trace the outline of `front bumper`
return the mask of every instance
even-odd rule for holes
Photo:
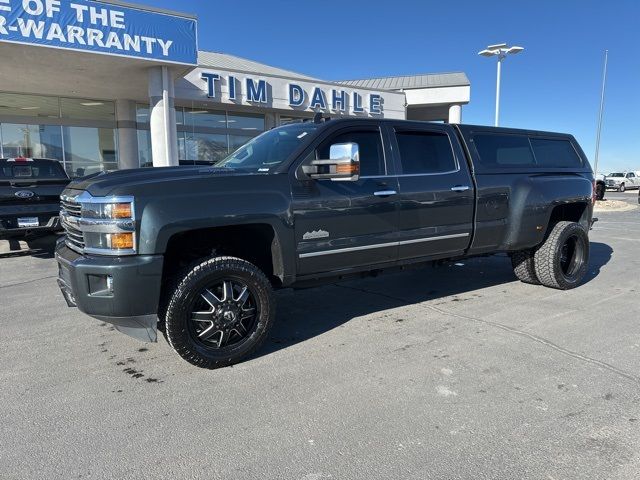
[[[58,241],[56,248],[56,258],[58,265],[58,284],[69,306],[76,306],[83,312],[97,319],[112,324],[120,331],[140,340],[155,342],[157,338],[157,313],[160,295],[162,277],[163,255],[142,255],[119,257],[85,256],[77,253],[66,246],[63,238]]]
[[[17,228],[17,219],[11,218],[0,218],[0,238],[5,238],[15,236],[22,236],[34,233],[61,231],[62,229],[60,218],[58,215],[47,218],[39,217],[40,226],[36,227],[31,227]]]

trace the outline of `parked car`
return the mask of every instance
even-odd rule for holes
[[[0,238],[62,230],[59,214],[60,210],[60,195],[70,181],[59,161],[47,159],[20,158],[0,159]]]
[[[635,172],[616,172],[609,174],[606,178],[606,185],[607,189],[615,189],[620,192],[624,192],[628,189],[640,189],[640,177],[636,176]]]
[[[171,347],[184,359],[200,367],[215,368],[239,362],[260,347],[275,320],[274,288],[303,287],[420,263],[506,252],[511,255],[515,275],[524,282],[566,290],[580,285],[589,264],[589,232],[593,209],[593,173],[583,151],[571,135],[498,128],[377,119],[343,119],[317,123],[298,123],[275,128],[255,138],[213,167],[181,167],[119,171],[75,181],[62,193],[62,219],[68,235],[58,243],[59,284],[68,304],[137,338],[155,342],[159,318]]]

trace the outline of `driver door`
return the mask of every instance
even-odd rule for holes
[[[331,145],[353,142],[358,145],[360,161],[360,178],[354,181],[337,181],[306,178],[299,174],[293,184],[292,194],[298,267],[299,275],[343,271],[365,266],[395,262],[398,256],[398,249],[396,240],[398,219],[398,178],[390,172],[390,156],[385,147],[380,127],[359,127],[338,130],[321,142],[302,165],[316,159],[328,159]]]

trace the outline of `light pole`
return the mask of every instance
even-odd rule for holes
[[[603,77],[602,82],[601,97],[599,115],[597,130],[596,143],[595,155],[594,168],[594,175],[597,176],[598,170],[599,157],[601,134],[605,102],[606,81],[607,77],[608,50],[605,50],[604,58]]]
[[[508,54],[517,54],[524,50],[524,47],[514,46],[509,46],[505,43],[501,44],[491,45],[477,54],[487,57],[498,56],[497,70],[496,93],[495,116],[495,127],[499,125],[500,88],[501,78],[501,64]]]

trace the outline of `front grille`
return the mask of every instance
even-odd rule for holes
[[[77,217],[81,217],[81,205],[77,203],[72,199],[68,197],[61,197],[61,203],[62,211],[68,213],[69,216]]]
[[[76,251],[82,252],[85,247],[85,243],[82,231],[77,228],[73,223],[73,218],[80,218],[81,214],[81,205],[72,198],[66,197],[61,197],[61,215],[62,225],[65,230],[66,234],[65,242],[67,246]]]

